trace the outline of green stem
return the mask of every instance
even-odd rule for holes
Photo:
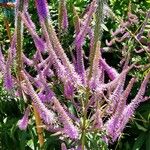
[[[90,79],[92,75],[93,62],[96,50],[97,42],[100,41],[101,41],[102,34],[102,30],[101,26],[103,22],[103,17],[104,19],[103,14],[103,10],[104,0],[97,0],[98,5],[96,13],[96,17],[95,15],[96,19],[95,23],[94,36],[94,43],[91,49],[90,56],[90,65],[89,78],[87,79]]]
[[[99,40],[100,41],[102,36],[102,32],[101,25],[103,21],[103,8],[104,0],[96,0],[98,1],[98,5],[96,13],[96,20],[95,24],[94,37],[94,42],[93,46],[91,50],[90,57],[90,69],[88,77],[88,82],[92,76],[93,61],[95,56],[97,44]],[[89,100],[90,94],[90,90],[88,86],[86,89],[86,96],[85,100],[82,105],[83,105],[82,109],[83,113],[83,120],[82,129],[81,142],[82,150],[84,150],[85,146],[86,135],[87,127],[86,121],[87,119],[87,105]]]
[[[24,8],[25,0],[20,0],[19,3],[17,13],[18,13],[17,15],[16,26],[17,24],[16,31],[16,35],[17,43],[16,50],[17,48],[16,55],[16,64],[17,62],[16,69],[17,77],[20,82],[19,83],[21,88],[21,82],[23,79],[22,74],[21,76],[21,72],[23,68],[22,52],[23,46],[23,23],[19,14],[19,12],[23,12]],[[33,110],[35,118],[37,133],[40,146],[41,147],[43,146],[44,142],[43,130],[41,126],[42,124],[42,122],[39,114],[36,107],[35,107],[33,103],[32,106],[33,104]],[[22,94],[22,91],[21,92]]]
[[[87,114],[87,106],[90,95],[90,90],[88,86],[86,89],[86,96],[85,101],[82,102],[82,106],[83,118],[83,122],[81,128],[82,128],[81,143],[82,150],[84,150],[85,144],[86,134],[87,124],[86,126]]]
[[[4,18],[4,23],[6,27],[7,35],[11,43],[11,32],[10,28],[9,21],[5,16]]]
[[[23,35],[23,24],[21,20],[21,16],[20,18],[19,14],[17,14],[17,19],[16,23],[17,27],[16,30],[17,34],[16,36],[17,40],[17,44],[16,49],[17,50],[16,53],[16,64],[17,62],[16,70],[19,81],[21,81],[21,76],[20,72],[21,72],[23,66],[22,57],[22,51]],[[23,10],[23,8],[24,0],[21,0],[19,1],[18,12],[22,12]]]
[[[41,120],[39,112],[37,110],[37,108],[36,108],[34,103],[32,103],[34,115],[36,124],[36,128],[39,142],[40,146],[41,149],[44,144],[44,140],[43,129],[41,126],[42,126],[42,120]]]

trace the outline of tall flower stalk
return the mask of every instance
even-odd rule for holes
[[[17,0],[16,7],[16,16],[15,21],[16,27],[15,31],[16,29],[16,44],[17,42],[16,47],[16,59],[17,67],[16,65],[17,71],[16,69],[18,77],[18,78],[21,82],[21,77],[20,73],[23,68],[22,53],[23,36],[23,23],[20,16],[19,16],[18,12],[23,12],[24,8],[24,0]]]
[[[90,68],[88,76],[88,82],[91,79],[92,75],[93,68],[94,58],[96,54],[96,49],[100,48],[100,43],[99,43],[101,39],[102,35],[102,30],[101,26],[103,21],[103,7],[104,3],[103,0],[98,0],[97,3],[98,6],[96,12],[96,19],[94,33],[94,42],[91,50],[90,51]],[[83,118],[82,131],[81,140],[82,150],[86,149],[85,148],[85,144],[86,128],[87,112],[87,109],[86,109],[90,96],[90,92],[89,87],[87,87],[86,92],[86,98],[84,102],[83,100]],[[94,3],[94,0],[93,1]]]
[[[66,0],[60,0],[59,3],[59,9],[58,12],[59,10],[58,16],[59,28],[60,32],[62,30],[66,30],[68,27],[68,20],[67,11],[67,7]]]
[[[16,6],[16,22],[15,31],[9,51],[9,55],[6,62],[1,51],[0,52],[0,70],[4,77],[4,83],[9,91],[13,86],[15,91],[21,89],[22,95],[31,99],[25,102],[32,104],[36,123],[36,126],[40,147],[42,147],[45,141],[43,134],[43,127],[50,132],[60,134],[60,139],[64,139],[61,145],[62,150],[67,148],[68,146],[66,141],[71,141],[73,143],[74,149],[81,149],[79,150],[92,149],[86,141],[90,142],[95,139],[88,139],[92,136],[101,139],[104,143],[108,144],[116,141],[122,132],[130,118],[132,117],[139,103],[149,99],[144,96],[150,77],[150,72],[146,75],[137,94],[131,103],[127,104],[128,97],[135,81],[134,77],[127,85],[126,78],[127,74],[136,64],[129,64],[129,61],[125,62],[123,70],[119,72],[108,64],[103,57],[101,49],[103,44],[101,40],[102,36],[102,27],[104,16],[104,0],[93,0],[89,6],[86,13],[83,18],[80,18],[74,7],[74,12],[75,16],[74,20],[75,32],[75,38],[73,43],[75,46],[76,56],[73,56],[75,64],[73,64],[66,54],[54,29],[50,16],[48,4],[46,0],[35,0],[38,15],[42,31],[42,36],[40,37],[36,31],[36,27],[28,12],[28,0],[18,0]],[[23,51],[23,25],[25,25],[26,29],[31,36],[36,47],[36,51],[32,58],[29,59]],[[84,48],[84,43],[87,35],[89,35],[90,45],[90,52],[88,62],[86,65],[84,62],[84,56],[83,52]],[[29,111],[28,107],[23,118],[19,121],[18,126],[22,129],[26,129],[29,121]],[[60,18],[61,24],[66,23],[67,15],[67,11],[65,10],[63,18]],[[11,67],[15,65],[14,60],[16,55],[16,77],[11,71]],[[63,10],[66,9],[66,0],[61,0],[61,5]],[[136,22],[136,17],[130,14],[129,22]],[[96,19],[94,29],[91,24],[93,22],[94,14]],[[33,67],[34,75],[27,68]],[[57,94],[56,88],[61,89],[61,94]],[[121,31],[118,31],[113,34],[117,34]],[[106,73],[108,75],[106,79],[105,78]],[[102,145],[98,145],[100,149]]]
[[[26,12],[27,10],[28,4],[28,0],[17,0],[16,5],[16,17],[15,21],[16,29],[15,27],[16,35],[16,65],[17,63],[16,68],[17,77],[20,83],[22,82],[23,78],[21,74],[21,72],[23,69],[23,62],[22,58],[23,44],[23,22],[20,15],[19,16],[19,12]],[[39,138],[40,147],[41,145],[41,148],[44,143],[44,138],[42,132],[42,128],[37,126],[41,125],[41,119],[35,106],[33,104],[33,109],[35,117],[37,129],[37,133]],[[21,83],[20,86],[21,88]],[[20,92],[22,92],[21,90]]]

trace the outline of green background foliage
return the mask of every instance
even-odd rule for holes
[[[38,150],[39,148],[37,136],[35,126],[35,121],[33,116],[28,127],[26,131],[20,131],[17,126],[17,122],[23,115],[25,104],[23,100],[13,97],[13,94],[6,92],[2,86],[3,84],[2,79],[0,82],[0,139],[1,137],[0,145],[0,149],[5,150]],[[109,149],[118,150],[150,150],[150,102],[145,102],[140,106],[136,112],[135,117],[128,124],[126,128],[119,141],[114,144],[115,145],[110,145]],[[126,19],[127,14],[129,6],[129,2],[131,2],[131,11],[137,15],[138,15],[140,19],[139,24],[135,26],[135,29],[142,23],[144,19],[143,15],[140,15],[141,10],[144,12],[150,8],[150,0],[111,0],[107,2],[112,9],[116,16]],[[69,25],[70,25],[69,29],[66,33],[62,33],[61,36],[63,46],[68,54],[69,56],[69,48],[70,43],[72,43],[74,35],[73,18],[72,5],[74,4],[78,11],[80,16],[90,1],[84,0],[68,0],[68,7]],[[120,44],[118,42],[112,49],[112,51],[106,52],[103,54],[106,59],[108,63],[115,67],[121,67],[118,65],[122,55],[120,50],[124,44],[128,45],[131,44],[127,41]],[[0,11],[0,43],[2,50],[6,55],[9,46],[9,42],[3,20],[4,16],[2,8]],[[53,135],[45,130],[45,139],[44,150],[56,150],[60,149],[60,144],[59,136]],[[103,46],[105,46],[105,39],[111,39],[110,31],[113,30],[114,31],[118,26],[118,22],[117,22],[111,18],[105,20],[108,31],[104,31],[102,42]],[[58,13],[58,1],[54,0],[49,1],[52,21],[57,31],[58,21],[57,23]],[[26,53],[30,57],[31,57],[35,49],[33,42],[31,38],[25,30],[24,45],[24,49]],[[135,86],[130,95],[131,100],[135,95],[142,79],[146,70],[138,71],[140,70],[132,71],[128,77],[130,79],[132,75],[138,77],[138,82]],[[138,60],[140,64],[145,64],[149,63],[149,58],[146,53],[138,55],[131,51],[132,60]],[[95,145],[99,144],[104,146],[104,150],[106,149],[102,142],[103,141],[98,141],[100,135],[86,135],[90,142],[86,145]],[[29,11],[34,22],[38,20],[33,0],[31,1]],[[10,20],[10,27],[12,34],[14,30],[14,20],[12,17]],[[148,87],[146,93],[150,95],[150,87]],[[37,27],[38,33],[41,33],[39,25]],[[133,49],[134,48],[133,44],[138,44],[135,42],[131,43]],[[87,42],[84,47],[87,51]],[[59,92],[56,88],[56,92],[59,93]],[[111,60],[109,59],[111,55]],[[133,29],[133,33],[135,30]]]

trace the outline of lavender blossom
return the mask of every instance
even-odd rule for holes
[[[75,86],[81,86],[82,84],[81,80],[79,76],[75,71],[75,69],[64,52],[64,51],[61,45],[53,28],[51,24],[48,25],[50,26],[44,26],[46,25],[42,23],[43,30],[47,44],[47,48],[48,52],[52,59],[52,62],[56,68],[58,75],[63,81],[64,83],[66,79],[67,78],[73,82]],[[54,50],[55,48],[55,52]],[[61,63],[60,61],[61,59]],[[58,68],[60,69],[57,69]]]
[[[64,52],[64,50],[62,48],[61,44],[60,44],[55,32],[53,30],[50,32],[53,32],[49,35],[53,36],[50,38],[52,39],[52,43],[54,46],[55,51],[59,59],[60,58],[61,60],[63,65],[65,66],[66,70],[67,72],[68,70],[68,75],[70,76],[75,85],[82,85],[80,77],[78,75],[75,71],[75,70],[73,66],[70,62],[68,58]]]
[[[28,18],[28,20],[26,19],[25,14],[21,13],[20,14],[20,15],[22,19],[23,22],[26,26],[34,41],[36,48],[41,52],[45,52],[45,43],[37,34],[35,30],[32,26],[34,26],[31,24],[33,24],[31,20]]]
[[[121,72],[118,76],[119,77],[117,77],[113,80],[110,82],[106,84],[104,84],[104,83],[99,86],[96,87],[95,92],[97,95],[101,94],[99,95],[103,94],[103,91],[108,89],[113,90],[118,84],[119,80],[123,79],[126,74],[134,67],[134,64],[133,64]]]
[[[68,27],[68,22],[67,11],[66,4],[66,0],[60,0],[59,3],[59,22],[60,26],[59,24],[60,28],[63,28],[61,29],[66,30]]]
[[[38,14],[40,19],[40,21],[45,21],[47,17],[48,19],[50,17],[49,14],[47,0],[35,0]]]
[[[64,110],[60,103],[59,102],[54,96],[53,98],[53,102],[57,112],[58,112],[61,117],[61,120],[64,126],[64,133],[68,135],[69,137],[73,139],[77,139],[79,135],[78,134],[78,130],[77,129],[73,124],[71,120],[67,114]]]
[[[123,130],[125,126],[129,120],[133,115],[135,110],[139,104],[139,103],[143,101],[143,97],[146,89],[146,86],[149,80],[150,76],[150,71],[143,81],[139,90],[139,91],[136,96],[131,102],[131,103],[126,106],[123,111],[121,115],[120,113],[116,115],[115,113],[111,118],[110,118],[106,124],[106,127],[107,133],[112,139],[112,141],[115,141],[119,136]]]
[[[54,95],[54,94],[51,90],[47,91],[49,90],[42,90],[42,91],[38,93],[38,95],[40,99],[43,103],[49,103]]]
[[[12,61],[11,63],[12,60],[10,55],[9,53],[8,59],[5,66],[4,73],[4,87],[9,91],[10,89],[11,91],[14,85],[13,80],[11,73],[11,67]]]
[[[55,120],[54,117],[54,113],[47,109],[43,103],[41,101],[39,97],[34,90],[28,78],[24,72],[23,71],[21,72],[24,79],[27,87],[28,89],[28,93],[33,101],[35,105],[40,113],[39,113],[42,119],[48,124],[53,124]]]
[[[81,76],[82,82],[84,85],[85,83],[85,70],[84,66],[83,53],[82,45],[78,46],[76,44],[76,69],[77,73]],[[75,16],[74,19],[74,23],[76,35],[79,34],[81,28],[80,27],[80,20],[78,15],[74,7],[74,11],[73,11]]]
[[[33,54],[33,59],[31,59],[35,62],[33,63],[37,65],[37,64],[43,62],[43,57],[40,51],[36,51],[34,55]],[[38,50],[38,49],[37,48],[37,50]]]
[[[1,46],[0,49],[0,71],[4,74],[6,66],[5,65],[5,61],[4,57],[2,53]]]
[[[124,34],[125,30],[125,28],[124,27],[128,25],[126,24],[127,25],[123,25],[123,27],[118,29],[114,32],[110,33],[113,35],[111,36],[115,36],[119,34],[119,33]]]
[[[126,34],[125,32],[121,38],[116,38],[114,39],[118,42],[120,42],[124,41],[124,40],[129,38],[130,37],[130,33],[128,32],[126,32]]]
[[[28,125],[29,119],[28,118],[30,113],[30,109],[28,106],[27,108],[22,119],[18,121],[18,126],[20,129],[21,130],[26,130]]]
[[[117,105],[116,109],[116,113],[120,114],[125,106],[126,106],[126,102],[128,97],[130,93],[134,83],[135,83],[136,79],[134,78],[132,78],[126,88],[123,92]]]
[[[111,46],[115,43],[116,39],[117,38],[113,38],[112,40],[108,42],[108,40],[106,40],[106,44],[107,46]]]
[[[128,15],[128,19],[131,24],[134,24],[138,22],[138,17],[135,15],[129,12]]]
[[[119,81],[117,86],[113,93],[110,95],[109,100],[110,100],[108,104],[109,105],[107,110],[106,110],[108,114],[112,114],[116,111],[117,105],[118,104],[123,91],[123,88],[125,80],[126,74],[119,80]]]
[[[105,71],[106,71],[110,79],[113,80],[118,77],[119,74],[118,73],[115,69],[109,66],[104,59],[101,59],[100,63],[103,67]]]
[[[101,58],[100,47],[100,42],[98,42],[97,45],[95,54],[93,62],[92,73],[92,75],[90,83],[91,88],[94,89],[98,86],[96,85],[100,85],[101,83],[100,79],[103,73],[103,71],[102,67],[99,62]]]
[[[35,0],[40,23],[42,32],[42,37],[38,35],[36,28],[27,9],[28,9],[28,0],[24,0],[24,2],[17,0],[16,13],[17,24],[8,54],[9,54],[6,63],[1,50],[0,53],[0,69],[4,77],[4,83],[6,88],[10,90],[13,88],[15,95],[16,91],[24,96],[26,102],[27,95],[29,97],[39,114],[43,124],[42,128],[44,128],[51,132],[60,136],[60,140],[69,140],[69,147],[72,147],[72,142],[74,148],[70,148],[70,150],[75,150],[87,149],[86,143],[90,134],[102,133],[102,140],[108,144],[117,140],[129,120],[134,114],[135,110],[141,102],[148,100],[150,97],[144,95],[148,83],[150,78],[150,71],[145,77],[137,94],[133,100],[128,105],[127,100],[135,81],[135,79],[131,79],[131,80],[125,89],[124,89],[127,73],[133,68],[134,64],[128,67],[129,63],[129,53],[124,59],[122,64],[124,64],[122,72],[118,73],[116,69],[108,65],[101,53],[105,47],[101,48],[102,27],[104,17],[106,13],[114,15],[104,2],[103,0],[93,0],[89,5],[85,11],[85,15],[80,14],[81,18],[80,19],[74,7],[74,13],[75,39],[70,48],[77,50],[70,52],[72,57],[72,62],[65,52],[51,21],[47,0]],[[109,47],[116,42],[121,42],[130,36],[126,29],[137,22],[137,16],[128,13],[128,20],[122,23],[116,31],[112,33],[112,40],[105,42]],[[30,60],[21,50],[22,48],[22,24],[23,22],[32,38],[36,47],[36,51]],[[68,28],[67,4],[67,0],[60,0],[59,28],[65,30]],[[29,106],[25,112],[23,118],[19,120],[18,125],[21,130],[26,130],[29,120]],[[90,41],[89,58],[86,57],[83,50],[83,45],[87,35]],[[15,56],[19,67],[18,71],[19,79],[14,77],[11,71],[15,61]],[[64,87],[62,95],[56,95],[52,89],[55,90],[58,84]],[[93,30],[93,14],[96,12],[95,30]],[[61,149],[66,150],[68,145],[62,142]],[[26,70],[33,68],[32,75]],[[18,4],[26,4],[21,8]],[[21,57],[16,57],[16,48],[17,50],[17,56]],[[68,107],[71,103],[72,108]],[[107,74],[110,79],[107,80]],[[121,33],[122,37],[118,37]],[[149,42],[146,46],[150,46]],[[106,79],[105,81],[104,75],[106,75]],[[60,99],[63,95],[63,99],[59,100]],[[104,131],[107,133],[103,135]]]
[[[132,78],[129,83],[128,85],[123,93],[124,97],[128,97],[128,96],[130,93],[134,83],[136,82],[136,79],[134,78]]]
[[[89,25],[91,21],[92,16],[96,9],[97,5],[96,6],[96,2],[97,1],[93,0],[90,6],[87,17],[81,28],[79,33],[76,37],[75,41],[75,45],[78,47],[79,46],[80,47],[83,43],[85,36],[87,33]]]
[[[67,150],[67,148],[64,142],[63,144],[62,142],[61,146],[61,150]]]
[[[25,54],[22,54],[22,57],[25,64],[29,66],[33,66],[34,62],[25,56]]]
[[[42,77],[43,75],[46,79],[46,75],[47,77],[51,77],[54,76],[54,72],[50,69],[51,63],[49,63],[48,65],[47,63],[47,67],[46,65],[42,72]]]
[[[31,19],[31,17],[28,12],[24,12],[25,17],[28,23],[33,30],[37,30],[36,29],[35,25]]]
[[[46,67],[44,66],[48,64],[48,63],[52,64],[51,57],[49,55],[47,58],[43,60],[38,64],[37,65],[38,69],[39,67],[40,69]]]
[[[33,85],[37,88],[42,88],[43,86],[40,79],[39,79],[37,75],[35,78],[30,75],[25,69],[24,71],[29,80],[32,81]],[[25,93],[28,94],[28,93],[29,92]]]
[[[64,94],[67,99],[72,99],[74,94],[74,87],[70,82],[66,82],[68,83],[65,83],[64,88]]]
[[[70,77],[71,77],[73,82],[74,82],[75,85],[82,85],[80,78],[77,73],[76,73],[74,68],[72,64],[70,62],[68,58],[64,52],[64,51],[61,45],[54,29],[48,17],[47,19],[46,17],[45,24],[42,21],[40,22],[42,27],[45,38],[48,45],[47,44],[49,53],[53,58],[56,58],[55,61],[56,64],[56,59],[58,63],[57,57],[60,58],[60,59],[68,72]],[[45,10],[48,6],[47,5],[47,2],[46,4],[44,0],[44,4],[45,3],[43,6]],[[40,10],[38,5],[36,5],[39,12],[39,10]],[[40,13],[39,16],[40,18]],[[55,49],[55,53],[54,51]]]

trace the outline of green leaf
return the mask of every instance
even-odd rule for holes
[[[35,149],[34,146],[33,140],[29,140],[27,143],[28,146],[33,150]]]
[[[104,30],[108,32],[109,31],[105,24],[101,24],[101,26]]]
[[[146,2],[150,4],[150,0],[146,0]]]
[[[150,150],[150,131],[149,131],[147,136],[146,143],[146,150]]]
[[[146,132],[148,130],[136,122],[135,123],[138,129],[143,131]]]
[[[146,133],[141,133],[137,139],[136,140],[133,146],[132,150],[140,150],[140,149],[144,143],[146,139]]]

